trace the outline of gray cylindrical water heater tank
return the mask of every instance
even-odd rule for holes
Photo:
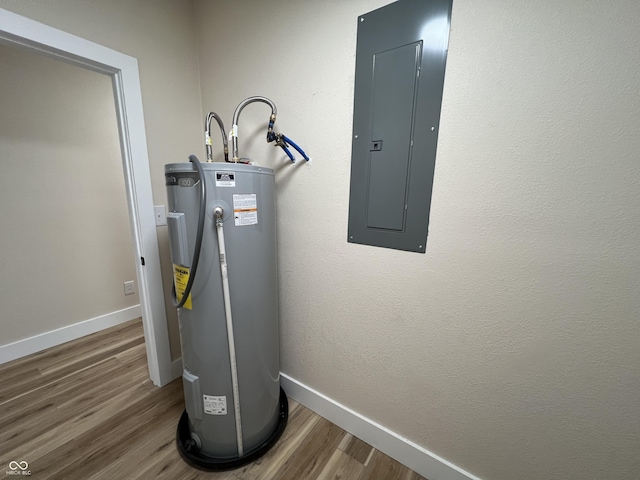
[[[236,163],[202,163],[206,192],[206,212],[198,265],[190,295],[183,308],[178,309],[182,352],[185,411],[179,423],[177,435],[178,449],[185,460],[193,466],[208,470],[237,468],[259,457],[277,441],[286,425],[288,411],[287,400],[279,385],[279,351],[275,188],[274,175],[271,169]],[[180,300],[191,271],[195,251],[201,198],[199,173],[191,162],[165,165],[169,212],[167,219],[177,295]],[[229,295],[225,306],[223,266],[226,262]],[[232,336],[228,335],[229,320],[224,306],[230,307]],[[215,213],[222,208],[222,214],[217,225]],[[219,245],[218,236],[222,231],[223,240]],[[224,245],[226,252],[220,253],[219,246]]]

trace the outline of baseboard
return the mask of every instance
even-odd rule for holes
[[[8,362],[46,349],[102,330],[132,320],[141,316],[141,309],[139,304],[131,307],[116,311],[44,333],[24,339],[5,345],[0,346],[0,364]]]
[[[289,397],[317,413],[348,432],[359,438],[423,476],[431,480],[480,480],[480,479],[411,441],[384,427],[285,374],[281,373],[281,386]]]
[[[172,366],[171,364],[172,372],[172,379],[174,380],[179,377],[182,376],[183,370],[182,359],[181,357],[177,359],[172,361]]]

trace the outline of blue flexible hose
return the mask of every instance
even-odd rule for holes
[[[285,143],[289,144],[296,150],[301,154],[306,161],[309,161],[310,159],[302,149],[294,142],[289,138],[288,137],[283,135],[283,140],[284,138]],[[293,161],[292,155],[289,155],[292,160]]]
[[[280,145],[291,161],[293,163],[295,163],[295,158],[288,148],[284,145]]]

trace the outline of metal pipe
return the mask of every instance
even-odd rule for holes
[[[277,109],[274,103],[269,98],[258,96],[254,96],[245,99],[237,106],[234,112],[230,135],[232,142],[232,161],[237,163],[240,159],[238,155],[238,122],[240,114],[244,107],[250,104],[250,103],[259,102],[265,103],[270,106],[272,111],[270,117],[267,135],[267,139],[270,140],[271,135],[273,135],[273,126],[275,122],[277,113]]]
[[[219,126],[222,137],[224,149],[224,156],[225,162],[229,162],[228,147],[228,141],[226,135],[225,128],[223,124],[222,119],[214,112],[210,112],[207,116],[205,123],[205,142],[207,158],[207,161],[210,162],[213,160],[212,150],[211,131],[211,120],[214,118],[217,122]]]

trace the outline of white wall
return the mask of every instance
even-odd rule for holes
[[[630,0],[616,2],[578,1],[525,3],[455,1],[428,241],[426,256],[346,243],[356,16],[385,4],[387,0],[196,2],[198,37],[194,35],[191,2],[107,1],[56,0],[24,2],[0,0],[0,6],[139,58],[155,201],[164,203],[162,165],[201,150],[202,111],[214,109],[228,120],[236,104],[246,96],[260,94],[273,98],[279,106],[278,128],[300,143],[315,158],[313,166],[289,166],[278,151],[262,142],[267,107],[249,106],[241,119],[241,153],[278,169],[282,371],[485,479],[598,478],[630,479],[640,477],[639,343],[640,221],[638,209],[640,101],[636,92],[640,68],[640,5]],[[173,322],[172,353],[180,351]],[[201,77],[198,73],[197,45],[200,49]]]
[[[137,58],[140,72],[143,104],[155,204],[167,204],[164,182],[164,164],[177,161],[185,161],[190,153],[203,154],[202,139],[202,119],[198,68],[195,38],[193,3],[180,0],[167,0],[160,2],[145,0],[110,0],[87,2],[83,0],[35,0],[27,2],[0,0],[0,7],[127,54]],[[160,249],[167,303],[172,358],[180,358],[180,347],[176,312],[169,299],[172,276],[166,227],[159,227]]]
[[[113,92],[109,77],[11,46],[0,45],[0,157],[3,163],[0,178],[0,246],[0,301],[3,311],[0,321],[2,332],[1,345],[10,343],[134,306],[139,304],[138,293],[124,297],[123,282],[136,280],[131,236],[129,226]]]
[[[314,159],[313,166],[289,166],[277,150],[263,142],[266,106],[248,106],[240,121],[241,154],[277,169],[282,371],[482,478],[501,480],[604,478],[628,479],[640,477],[640,348],[639,301],[640,273],[640,158],[640,101],[636,91],[640,74],[640,5],[636,2],[478,2],[455,0],[427,249],[425,256],[346,243],[356,17],[385,4],[387,0],[322,1],[197,1],[203,110],[216,110],[228,123],[236,103],[250,95],[267,95],[279,105],[278,127],[307,149]]]

